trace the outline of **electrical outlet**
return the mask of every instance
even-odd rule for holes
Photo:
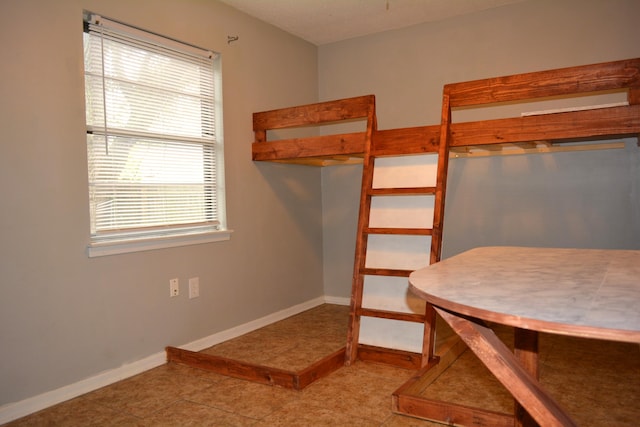
[[[199,297],[199,277],[189,278],[189,298],[191,299]]]
[[[170,279],[170,296],[173,297],[178,296],[179,294],[179,279],[177,278],[173,278],[175,279]]]

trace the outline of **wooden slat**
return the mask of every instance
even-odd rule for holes
[[[408,277],[413,270],[395,269],[373,268],[361,268],[361,274],[366,275],[378,275],[383,276],[404,277]]]
[[[398,187],[394,188],[374,188],[369,191],[369,194],[373,196],[392,196],[396,195],[400,196],[417,195],[431,195],[435,194],[436,187],[403,187],[401,188]]]
[[[457,158],[468,157],[503,156],[513,155],[550,153],[565,152],[590,151],[617,149],[622,149],[626,146],[624,142],[620,141],[619,142],[595,143],[587,143],[575,145],[565,145],[561,144],[545,146],[538,146],[534,148],[505,148],[498,150],[487,151],[482,149],[484,147],[489,147],[489,145],[468,147],[457,147],[451,150],[451,157]],[[495,147],[501,147],[501,145],[492,145]]]
[[[295,373],[281,369],[246,363],[230,359],[197,352],[194,352],[174,347],[166,347],[167,361],[184,364],[193,367],[218,373],[223,375],[269,385],[275,385],[291,389],[296,389],[297,383],[295,377]]]
[[[372,143],[372,154],[377,157],[392,156],[428,153],[436,153],[438,150],[440,125],[432,125],[430,126],[425,126],[393,129],[389,130],[379,130],[373,134]]]
[[[432,228],[368,228],[364,230],[368,234],[373,234],[396,235],[420,235],[427,236],[432,234]]]
[[[397,401],[395,412],[420,418],[435,421],[449,425],[473,427],[514,427],[514,417],[511,415],[450,403],[445,403],[440,401],[409,395],[404,395]]]
[[[253,130],[258,131],[287,128],[307,125],[324,123],[357,118],[366,118],[373,107],[375,100],[374,94],[364,96],[317,103],[285,108],[262,112],[253,113]]]
[[[449,96],[452,107],[476,105],[566,95],[618,89],[632,87],[640,87],[640,58],[626,60],[534,72],[492,78],[445,85],[444,90]]]
[[[166,347],[167,361],[182,364],[232,377],[268,385],[284,387],[290,389],[300,390],[317,380],[344,366],[345,348],[338,350],[298,372],[285,370],[277,368],[230,359],[223,357],[171,347]]]
[[[339,155],[341,156],[331,156],[309,157],[296,158],[281,160],[272,160],[270,162],[286,164],[296,164],[300,165],[320,167],[341,165],[360,164],[362,163],[362,158],[356,155],[349,157]]]
[[[640,132],[640,105],[626,106],[540,115],[472,122],[457,123],[451,124],[451,147],[475,145],[510,143],[542,140],[555,142],[565,140],[572,140],[599,137],[622,136],[628,135],[635,136]]]
[[[261,161],[280,160],[318,156],[351,155],[358,155],[363,153],[366,137],[366,132],[360,132],[356,133],[351,133],[302,138],[295,138],[283,140],[264,142],[257,142],[252,144],[252,157],[254,161]]]
[[[297,390],[301,390],[318,379],[322,378],[344,366],[345,348],[339,350],[297,373]]]
[[[640,104],[640,86],[636,87],[630,88],[627,96],[628,101],[630,105],[635,105]]]
[[[425,317],[424,313],[409,313],[390,311],[377,309],[365,308],[360,308],[357,313],[362,316],[379,318],[396,320],[422,323],[425,321]]]
[[[359,360],[385,364],[407,369],[415,370],[420,368],[422,355],[419,353],[415,353],[401,350],[372,346],[359,343],[358,348],[357,356]]]

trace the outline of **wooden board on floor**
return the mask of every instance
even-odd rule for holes
[[[341,349],[300,371],[289,371],[277,368],[235,360],[223,357],[172,347],[166,347],[167,361],[181,364],[217,373],[223,375],[255,382],[267,385],[278,386],[290,389],[301,390],[313,382],[331,373],[343,366],[345,348]]]

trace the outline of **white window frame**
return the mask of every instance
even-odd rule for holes
[[[214,221],[208,221],[192,224],[173,224],[150,227],[131,228],[125,227],[120,230],[97,230],[95,219],[95,208],[90,208],[92,230],[87,252],[89,257],[109,255],[229,240],[232,230],[227,229],[226,220],[224,174],[222,111],[221,65],[220,54],[211,52],[126,25],[85,11],[84,22],[95,25],[159,47],[210,58],[212,62],[214,93],[213,121],[215,125],[215,140],[208,143],[207,147],[212,147],[215,157],[214,165],[215,175],[214,180],[215,204],[212,211],[215,215]],[[89,114],[87,109],[87,136],[88,166],[91,170],[89,155],[90,149],[89,145],[94,133],[99,134],[106,140],[112,136],[112,131],[107,124],[106,113],[103,127],[90,124]],[[128,130],[113,129],[113,135],[127,138]],[[133,138],[145,138],[150,135],[146,132],[134,132]],[[150,136],[157,141],[168,135],[158,134]],[[105,100],[105,112],[110,110]],[[174,140],[176,135],[169,135]],[[102,75],[103,86],[105,80]]]

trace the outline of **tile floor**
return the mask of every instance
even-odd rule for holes
[[[299,391],[257,384],[171,363],[76,398],[12,422],[7,426],[273,426],[374,426],[397,427],[442,425],[391,413],[391,394],[411,376],[412,372],[387,366],[360,362],[339,370]],[[640,421],[640,349],[638,345],[624,344],[541,335],[541,381],[554,391],[555,396],[581,426],[636,426]],[[324,305],[206,350],[210,353],[291,370],[299,369],[343,346],[349,308],[338,306]],[[509,412],[513,402],[470,352],[465,352],[437,381],[421,392],[425,396]]]

